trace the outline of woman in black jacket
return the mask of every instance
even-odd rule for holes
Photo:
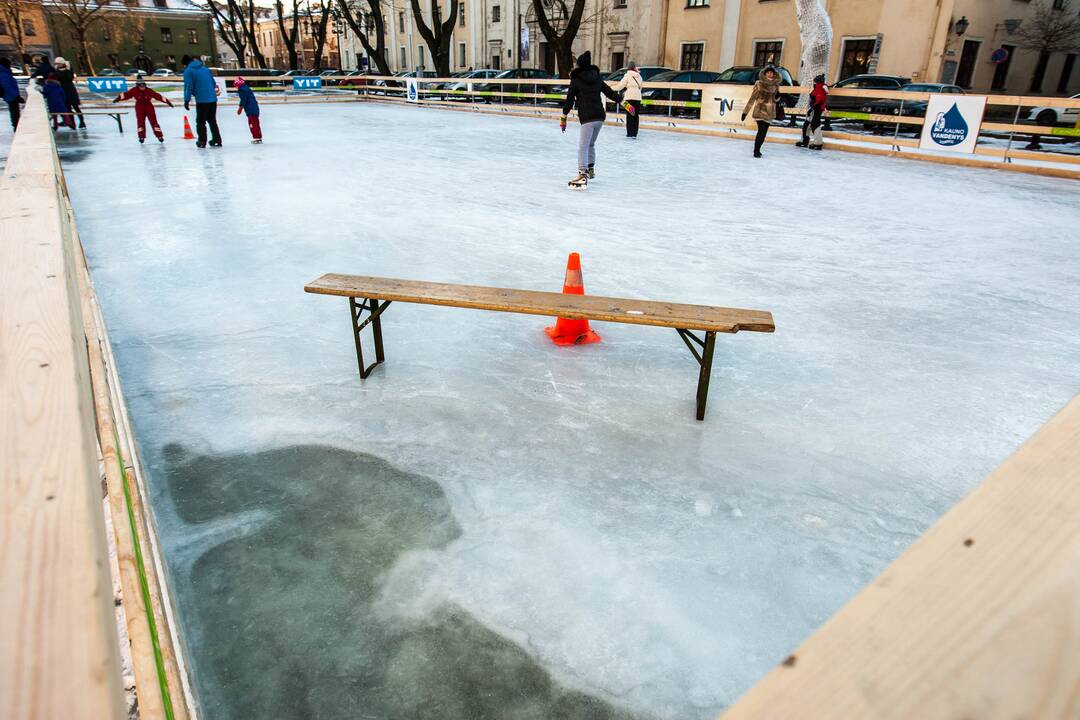
[[[76,115],[78,115],[80,128],[86,128],[84,117],[81,111],[79,94],[75,84],[76,77],[63,57],[56,57],[53,61],[55,65],[57,78],[65,94],[69,110]]]
[[[614,91],[601,79],[599,68],[591,63],[591,53],[587,51],[577,58],[576,67],[571,73],[571,81],[563,107],[560,123],[561,129],[565,133],[568,113],[576,104],[580,125],[581,125],[578,150],[578,176],[567,184],[570,188],[582,190],[586,188],[589,180],[595,177],[595,142],[606,118],[605,105],[602,94],[617,102],[622,101],[622,95]]]

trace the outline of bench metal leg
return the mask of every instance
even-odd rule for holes
[[[357,298],[349,297],[351,324],[353,332],[359,372],[361,379],[366,379],[377,365],[385,361],[381,327],[380,316],[392,302],[388,301],[380,303],[377,299],[361,299],[357,303]],[[375,347],[376,361],[369,366],[365,366],[361,338],[361,332],[368,324],[372,324],[372,331]],[[361,320],[365,311],[369,313],[368,318]]]
[[[123,135],[122,118],[121,113],[117,113],[112,115],[118,124],[119,133]]]
[[[716,333],[712,331],[707,331],[703,340],[686,329],[677,329],[677,331],[700,366],[696,400],[697,400],[696,418],[701,422],[704,418],[705,414],[713,360],[715,340]]]

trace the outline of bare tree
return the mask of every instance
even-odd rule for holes
[[[256,63],[259,68],[266,69],[268,64],[259,44],[259,36],[256,16],[269,17],[270,13],[269,9],[261,7],[257,7],[253,0],[243,0],[245,7],[247,18],[246,24],[244,25],[248,41],[248,46]]]
[[[241,66],[243,65],[248,41],[244,13],[234,0],[227,0],[223,3],[217,0],[206,0],[205,4],[197,5],[211,13],[217,32],[228,47],[233,50]]]
[[[459,0],[451,0],[448,16],[444,21],[440,19],[441,10],[438,0],[429,0],[431,8],[432,23],[430,27],[426,23],[421,10],[419,0],[410,0],[414,18],[418,30],[428,47],[437,75],[441,77],[450,76],[451,45],[453,29],[458,17],[459,9]]]
[[[55,0],[51,11],[66,20],[77,46],[78,55],[77,60],[80,71],[93,74],[95,72],[90,55],[91,42],[89,33],[95,27],[109,23],[107,8],[126,8],[119,0]]]
[[[337,0],[341,12],[349,26],[358,37],[368,56],[376,65],[381,75],[391,75],[389,64],[386,58],[385,23],[381,0],[363,0],[370,10],[367,14],[361,9],[360,0]],[[369,39],[368,34],[373,27],[376,38],[374,46]]]
[[[1016,33],[1017,40],[1024,46],[1040,54],[1034,71],[1029,92],[1041,92],[1042,85],[1050,55],[1054,53],[1080,49],[1080,22],[1072,0],[1058,0],[1052,7],[1043,0],[1038,0],[1033,6],[1030,17],[1025,19]]]
[[[7,32],[12,38],[20,59],[26,54],[23,23],[22,0],[0,0],[0,19],[7,28]]]
[[[566,0],[532,0],[534,13],[540,29],[556,56],[558,76],[568,78],[574,66],[574,59],[572,45],[582,25],[586,0],[573,0],[573,7],[569,9]]]
[[[329,8],[318,5],[318,16],[312,11],[310,1],[305,14],[310,24],[314,47],[314,70],[323,70],[323,52],[326,42],[329,23],[331,16]]]
[[[299,0],[291,0],[291,13],[286,16],[282,0],[276,0],[275,6],[277,14],[277,23],[288,54],[290,70],[295,70],[299,68],[297,48],[299,27]],[[291,20],[291,27],[286,27],[286,17]]]

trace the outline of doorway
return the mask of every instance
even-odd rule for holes
[[[955,84],[967,89],[971,88],[975,69],[976,61],[981,44],[981,41],[969,40],[965,40],[963,46],[955,81]]]

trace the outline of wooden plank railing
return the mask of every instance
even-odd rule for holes
[[[124,705],[105,531],[90,378],[75,271],[54,164],[53,140],[41,96],[32,91],[13,141],[0,190],[0,242],[4,254],[0,272],[0,528],[0,717],[69,720],[123,717]]]

